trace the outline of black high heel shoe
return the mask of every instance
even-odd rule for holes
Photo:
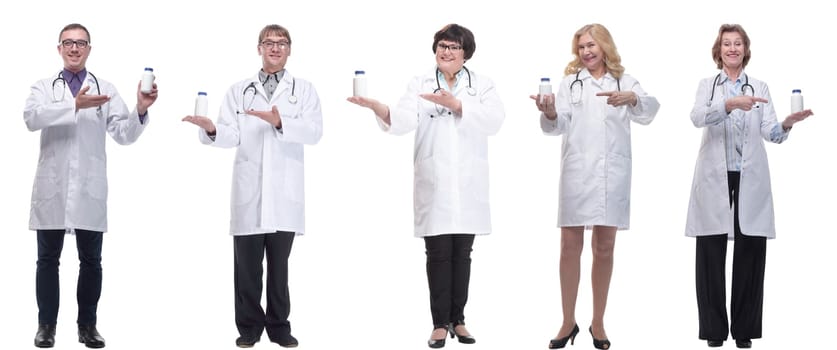
[[[435,349],[438,348],[443,348],[445,345],[446,337],[444,336],[440,339],[434,339],[432,338],[428,340],[428,346]],[[437,329],[446,329],[447,331],[447,327],[442,326],[444,327],[438,327],[434,328],[434,332]]]
[[[549,349],[555,349],[564,348],[569,340],[571,345],[574,345],[574,340],[576,336],[579,332],[579,328],[576,323],[568,336],[560,338],[551,339],[549,345]]]
[[[592,326],[589,326],[589,331],[593,340],[594,347],[597,349],[601,349],[605,350],[610,348],[611,344],[609,340],[607,339],[600,340],[595,338],[593,335],[592,330]]]
[[[467,344],[473,344],[475,343],[475,339],[473,336],[469,335],[461,335],[456,333],[455,331],[455,327],[459,325],[464,325],[464,323],[462,322],[457,322],[449,324],[448,330],[450,334],[452,339],[455,337],[458,338],[458,342],[460,343]]]

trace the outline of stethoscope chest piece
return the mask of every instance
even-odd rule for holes
[[[288,97],[288,102],[292,104],[296,104],[298,101],[297,97],[294,95],[292,95]]]

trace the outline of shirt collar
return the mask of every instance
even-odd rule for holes
[[[80,84],[86,77],[87,73],[86,68],[83,69],[77,73],[75,73],[65,68],[64,68],[62,72],[62,76],[66,81],[68,83],[76,83],[76,82]]]
[[[719,85],[722,85],[730,81],[729,77],[723,69],[720,73]],[[736,81],[731,83],[743,82],[747,82],[746,73],[742,70]]]
[[[447,83],[443,73],[437,67],[436,72],[436,78],[439,83],[440,81],[440,85],[443,89],[448,86],[447,85]],[[452,90],[456,87],[466,73],[466,69],[463,65],[463,68],[458,71],[455,75],[456,79],[453,87],[447,87],[451,89]]]
[[[263,84],[267,82],[267,79],[275,79],[276,84],[277,83],[283,78],[285,71],[284,69],[281,70],[275,73],[271,74],[266,73],[265,71],[260,69],[258,73],[258,77],[260,82]]]

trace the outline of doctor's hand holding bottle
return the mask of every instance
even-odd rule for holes
[[[213,122],[210,118],[203,116],[194,116],[190,115],[183,118],[182,121],[191,123],[196,125],[200,127],[208,133],[206,134],[212,135],[216,133],[216,128]]]
[[[700,80],[690,116],[692,124],[701,130],[700,145],[694,170],[686,220],[686,236],[695,237],[695,292],[697,297],[698,338],[707,342],[708,347],[720,347],[731,336],[738,348],[751,348],[753,340],[763,336],[762,324],[765,295],[766,241],[776,237],[772,189],[766,142],[780,144],[786,142],[794,124],[814,114],[811,110],[798,110],[779,122],[767,83],[744,71],[752,57],[750,37],[740,24],[722,24],[710,52],[718,71]],[[734,242],[730,274],[727,268],[728,242]],[[726,290],[732,291],[727,301]]]
[[[390,124],[389,107],[377,100],[372,98],[360,96],[353,96],[346,99],[351,102],[360,106],[368,108],[372,110],[378,118],[382,119],[386,124]]]
[[[591,230],[592,263],[591,272],[593,313],[587,328],[596,349],[609,349],[611,344],[605,330],[604,319],[614,262],[614,251],[617,231],[627,231],[630,223],[630,191],[632,171],[631,148],[631,123],[646,125],[653,121],[659,108],[658,100],[644,91],[636,78],[626,74],[610,32],[599,23],[582,26],[574,35],[571,46],[574,58],[566,66],[556,94],[548,93],[530,96],[541,113],[539,123],[544,134],[564,137],[560,152],[561,172],[559,179],[558,224],[561,230],[559,278],[561,287],[562,323],[557,335],[549,341],[549,349],[559,349],[573,343],[580,329],[575,315],[585,231]]]
[[[489,77],[470,70],[463,64],[473,56],[476,47],[473,32],[457,24],[448,24],[435,34],[432,46],[436,65],[433,69],[413,78],[398,103],[391,108],[378,100],[362,96],[347,97],[349,102],[371,109],[375,113],[380,129],[395,136],[415,132],[414,159],[414,236],[424,240],[432,322],[432,331],[427,344],[431,349],[445,347],[446,336],[456,337],[460,343],[473,344],[476,340],[465,326],[465,307],[468,299],[472,248],[477,235],[491,234],[490,213],[488,200],[488,137],[497,133],[505,117],[504,108],[493,82]],[[455,149],[450,149],[449,144],[458,144]],[[460,163],[454,164],[450,159],[458,159]],[[451,190],[461,195],[452,196]]]

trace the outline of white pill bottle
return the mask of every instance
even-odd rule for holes
[[[356,70],[353,81],[353,96],[366,97],[367,95],[367,82],[365,74],[365,71],[361,70]]]
[[[552,94],[552,86],[550,80],[550,78],[546,77],[542,78],[541,77],[539,88],[539,103],[543,104],[543,99],[545,95],[549,95]]]
[[[199,116],[206,117],[208,114],[208,98],[206,92],[198,92],[195,103],[195,108],[194,115]]]
[[[803,99],[803,97],[801,93],[801,89],[794,89],[793,91],[792,89],[791,102],[791,113],[801,112],[804,108]]]
[[[148,93],[152,92],[154,79],[153,69],[149,67],[145,67],[141,79],[141,86],[140,90],[144,93]]]

